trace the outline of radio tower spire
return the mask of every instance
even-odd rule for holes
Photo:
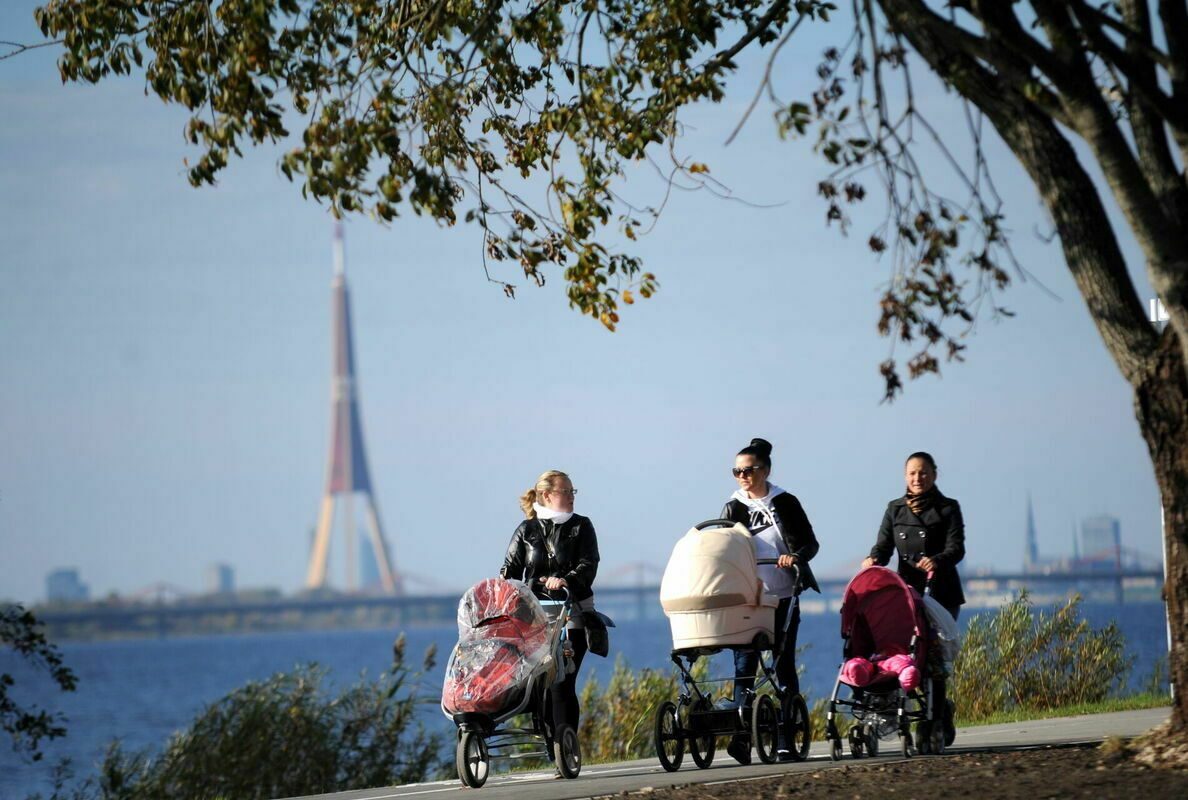
[[[1024,573],[1030,573],[1037,570],[1039,565],[1038,539],[1035,525],[1031,495],[1027,492],[1027,522],[1024,565]]]
[[[341,500],[342,533],[345,541],[346,590],[358,591],[358,562],[353,498],[358,495],[364,500],[369,540],[384,590],[390,594],[403,595],[403,586],[393,567],[373,492],[364,445],[361,420],[359,413],[350,317],[349,295],[346,282],[343,234],[341,222],[336,222],[333,241],[334,275],[332,281],[332,334],[333,338],[332,421],[326,483],[307,570],[306,588],[313,589],[326,587],[331,534],[336,503]]]

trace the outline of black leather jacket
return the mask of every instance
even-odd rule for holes
[[[500,573],[502,577],[523,580],[540,596],[548,596],[535,580],[547,577],[560,577],[566,580],[572,600],[579,601],[590,597],[600,558],[594,528],[589,518],[576,514],[557,527],[550,521],[538,519],[525,519],[513,533]]]
[[[880,526],[877,542],[868,555],[881,565],[887,565],[893,553],[898,552],[897,571],[907,583],[923,593],[927,574],[915,566],[916,561],[927,554],[938,565],[932,583],[932,596],[948,609],[965,603],[960,578],[956,566],[965,555],[963,515],[957,501],[946,497],[936,489],[932,505],[918,516],[909,509],[903,496],[889,502]]]

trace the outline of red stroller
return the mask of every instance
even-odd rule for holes
[[[826,739],[831,742],[830,756],[836,761],[842,757],[843,746],[840,728],[845,715],[853,718],[846,735],[852,757],[878,754],[879,740],[898,733],[903,756],[945,752],[945,734],[941,711],[934,702],[936,694],[928,656],[934,638],[927,622],[924,599],[894,571],[874,565],[859,572],[845,588],[841,610],[841,629],[844,661],[830,698],[826,722]]]
[[[490,773],[490,760],[551,756],[564,778],[577,778],[582,764],[576,732],[567,724],[554,731],[548,706],[549,689],[572,669],[572,653],[565,628],[569,617],[569,601],[542,604],[523,582],[492,577],[475,585],[463,596],[458,609],[459,639],[447,666],[441,704],[442,712],[458,726],[456,765],[460,779],[469,787],[481,788]],[[531,728],[500,728],[503,723],[523,712],[531,715]],[[525,752],[521,745],[544,742],[544,749]]]

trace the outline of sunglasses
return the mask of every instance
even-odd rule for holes
[[[547,493],[564,495],[567,496],[574,496],[578,493],[578,489],[571,489],[567,490],[548,490]]]
[[[748,476],[764,468],[763,467],[754,465],[741,468],[733,468],[732,473],[735,477]]]

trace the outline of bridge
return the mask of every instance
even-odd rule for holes
[[[276,597],[247,601],[225,596],[189,597],[155,587],[157,591],[141,593],[141,600],[37,608],[36,612],[54,639],[98,638],[132,636],[206,635],[230,632],[258,632],[288,630],[338,630],[352,628],[397,628],[421,625],[450,625],[455,621],[459,592],[396,596],[318,596]],[[1067,594],[1076,591],[1095,599],[1121,603],[1129,597],[1159,598],[1164,574],[1155,570],[1103,571],[1098,570],[1048,574],[1002,573],[962,576],[972,605],[995,606],[1006,596],[1025,588],[1036,594]],[[599,609],[620,620],[660,618],[659,583],[641,581],[635,585],[599,585],[597,591]],[[818,577],[823,596],[805,597],[805,613],[835,610],[849,577]],[[636,569],[637,578],[645,573]]]

